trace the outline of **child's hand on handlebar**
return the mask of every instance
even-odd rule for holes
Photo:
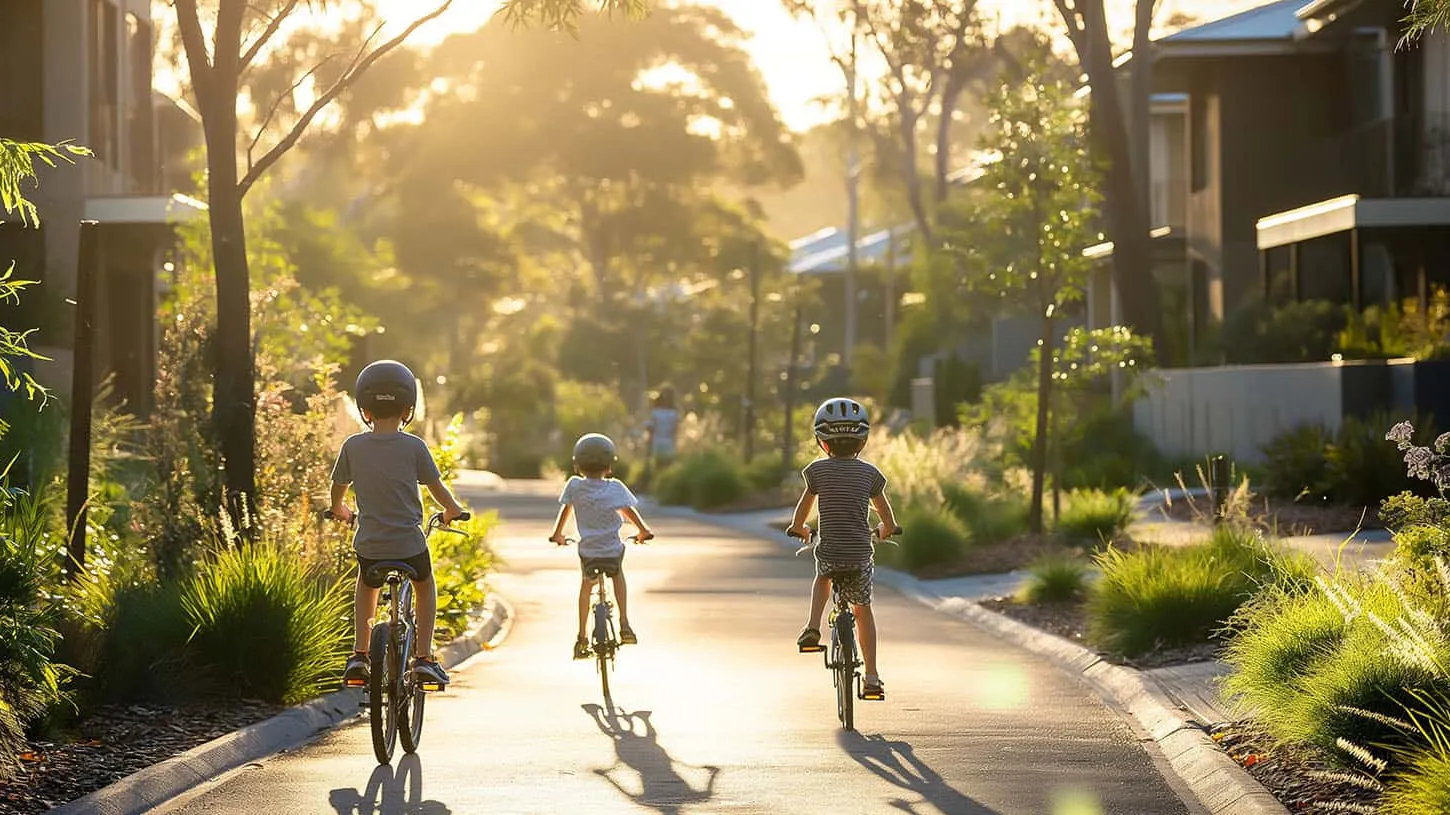
[[[329,511],[329,517],[334,520],[346,523],[350,523],[355,519],[355,514],[350,508],[340,503],[333,506]]]
[[[561,533],[556,533],[549,538],[549,540],[558,546],[568,546],[568,539]]]
[[[886,540],[894,536],[901,534],[902,528],[898,525],[888,530],[884,523],[879,523],[874,531],[877,538],[881,540]]]
[[[634,537],[633,535],[633,539],[636,544],[641,544],[654,539],[655,536],[652,530],[648,529],[640,529]]]
[[[812,533],[811,527],[804,525],[793,525],[787,529],[786,535],[803,540],[809,540]]]

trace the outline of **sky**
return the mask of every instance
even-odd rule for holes
[[[778,0],[695,0],[702,4],[716,6],[732,17],[740,27],[752,35],[745,47],[752,55],[787,126],[796,130],[804,130],[826,119],[829,112],[815,101],[822,96],[843,92],[845,82],[839,69],[831,62],[829,45],[814,21],[793,19]],[[415,33],[416,42],[427,45],[452,33],[475,28],[485,22],[497,7],[496,0],[459,3],[444,16]],[[1051,0],[981,0],[981,9],[1003,27],[1041,20],[1059,30],[1062,25]],[[1199,20],[1215,19],[1264,4],[1264,0],[1160,0],[1159,24],[1180,13]],[[1131,30],[1134,0],[1106,0],[1108,17],[1115,29]],[[423,3],[413,0],[379,0],[384,12],[401,20]]]

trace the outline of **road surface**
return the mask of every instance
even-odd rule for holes
[[[430,698],[424,741],[418,754],[379,768],[373,757],[365,718],[326,734],[311,745],[235,771],[157,810],[166,813],[504,814],[509,813],[912,813],[1062,815],[1203,813],[1197,804],[1187,805],[1163,775],[1164,763],[1124,721],[1085,686],[1044,661],[878,586],[877,608],[883,639],[881,671],[891,697],[884,703],[857,702],[857,733],[843,732],[835,718],[832,686],[819,655],[798,655],[793,642],[804,617],[810,565],[777,544],[682,520],[655,518],[658,542],[630,550],[626,560],[639,645],[622,649],[613,683],[614,708],[605,709],[592,662],[571,662],[577,556],[545,542],[554,509],[551,495],[535,484],[510,487],[511,494],[464,494],[473,508],[498,507],[504,519],[495,544],[506,561],[494,583],[515,607],[515,622],[505,645],[458,666],[450,692]]]

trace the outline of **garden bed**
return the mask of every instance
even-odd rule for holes
[[[778,489],[753,492],[738,499],[717,507],[713,507],[702,511],[711,514],[726,514],[751,512],[770,509],[788,510],[795,506],[800,496],[800,489],[782,487]]]
[[[1381,794],[1352,783],[1342,769],[1326,761],[1313,749],[1302,747],[1271,747],[1269,739],[1249,721],[1216,725],[1208,730],[1216,744],[1260,783],[1292,813],[1334,813],[1376,810]]]
[[[1336,533],[1348,533],[1360,530],[1383,528],[1376,509],[1338,505],[1316,505],[1257,497],[1246,509],[1247,515],[1256,527],[1281,537]],[[1149,521],[1158,516],[1180,521],[1207,521],[1211,510],[1207,499],[1180,500],[1155,506],[1148,514]]]
[[[1041,535],[1023,534],[1001,542],[969,545],[960,557],[950,562],[924,568],[917,571],[915,576],[922,579],[942,579],[977,575],[1006,573],[1025,568],[1045,557],[1061,555],[1079,555],[1084,549],[1050,533]]]
[[[229,733],[268,718],[286,709],[282,706],[253,701],[226,700],[177,706],[139,705],[106,707],[97,709],[75,725],[59,741],[33,740],[19,758],[20,766],[11,781],[0,783],[0,813],[39,813],[84,796],[136,772]]]
[[[1107,661],[1140,669],[1147,669],[1200,662],[1216,658],[1221,650],[1221,645],[1212,643],[1176,648],[1155,650],[1131,659],[1126,659],[1099,651],[1088,643],[1086,602],[1029,604],[1023,603],[1012,597],[996,597],[979,601],[982,607],[1051,634],[1076,642],[1097,652]]]

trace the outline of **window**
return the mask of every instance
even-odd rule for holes
[[[113,168],[120,168],[119,154],[120,138],[118,92],[119,88],[119,14],[117,8],[106,0],[91,0],[88,19],[90,66],[89,78],[90,116],[90,147],[95,150],[98,158]]]
[[[127,16],[127,61],[129,84],[126,107],[127,115],[128,171],[137,192],[155,192],[158,185],[157,150],[155,140],[155,113],[152,97],[151,59],[153,53],[151,27],[130,12]]]

